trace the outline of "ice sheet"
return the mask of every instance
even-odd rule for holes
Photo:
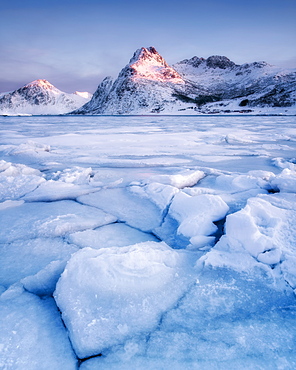
[[[295,294],[296,288],[295,257],[295,185],[296,117],[220,116],[177,117],[171,116],[145,116],[37,117],[0,117],[0,241],[2,250],[0,275],[1,315],[0,366],[17,369],[77,368],[76,357],[97,355],[102,351],[104,355],[81,362],[81,369],[233,369],[296,369],[295,348]],[[61,309],[60,313],[50,297],[60,277],[55,297]],[[70,333],[76,352],[74,356],[67,337]],[[61,324],[61,311],[67,327]]]
[[[285,161],[291,161],[295,156],[296,139],[295,134],[294,117],[219,116],[177,117],[172,116],[146,117],[67,117],[1,117],[2,138],[0,150],[8,160],[25,164],[33,164],[39,168],[58,170],[70,169],[78,166],[95,170],[98,166],[107,168],[120,169],[120,177],[130,176],[127,170],[125,176],[122,168],[138,168],[139,177],[146,176],[142,169],[146,166],[151,175],[168,174],[167,170],[159,172],[163,166],[171,167],[175,166],[181,170],[192,169],[201,170],[205,167],[215,168],[230,171],[246,172],[250,170],[257,170],[279,171],[278,167],[271,161],[275,158],[281,158]]]

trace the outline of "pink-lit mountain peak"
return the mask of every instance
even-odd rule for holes
[[[130,65],[132,65],[138,63],[148,63],[161,65],[165,67],[169,67],[165,60],[157,51],[154,47],[147,47],[149,48],[142,47],[135,52],[131,60],[130,61]]]
[[[130,61],[129,66],[132,70],[134,79],[145,79],[164,82],[177,83],[185,83],[177,71],[168,65],[164,58],[160,55],[154,47],[145,48],[143,47],[137,50]]]
[[[12,92],[0,95],[0,115],[2,111],[6,115],[15,114],[31,114],[35,115],[44,114],[62,114],[67,113],[83,105],[91,99],[91,94],[84,92],[78,92],[71,94],[66,93],[58,89],[45,79],[37,79]]]
[[[24,86],[27,87],[37,87],[45,89],[50,90],[56,89],[51,83],[44,79],[39,79],[35,80]]]

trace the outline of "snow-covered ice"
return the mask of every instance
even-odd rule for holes
[[[126,247],[113,247],[96,250],[89,248],[85,248],[73,255],[59,281],[55,293],[55,299],[62,313],[63,319],[69,330],[71,340],[78,356],[83,358],[95,355],[115,345],[122,343],[128,338],[144,333],[147,334],[156,328],[163,313],[172,308],[187,288],[192,279],[188,254],[182,254],[170,248],[163,243],[146,242]]]
[[[296,119],[291,116],[251,116],[131,117],[83,116],[37,117],[1,117],[0,168],[0,307],[1,316],[0,369],[77,369],[87,370],[106,369],[294,369],[296,365],[295,344],[296,304]]]

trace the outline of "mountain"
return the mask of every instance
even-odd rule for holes
[[[296,70],[285,71],[264,62],[256,62],[248,64],[238,65],[224,56],[212,56],[206,59],[197,57],[186,59],[170,67],[162,56],[152,47],[139,49],[135,52],[128,65],[124,67],[115,81],[108,77],[104,79],[90,101],[80,108],[76,110],[71,114],[147,114],[152,113],[175,114],[224,113],[296,113]]]
[[[197,111],[204,113],[226,113],[244,111],[249,110],[255,112],[272,112],[272,108],[276,113],[276,109],[289,112],[296,111],[295,107],[296,101],[296,70],[291,70],[285,71],[277,67],[269,65],[265,62],[256,62],[248,64],[238,65],[228,59],[224,56],[212,56],[206,59],[196,57],[184,60],[174,65],[174,67],[186,82],[186,88],[184,92],[185,99],[189,100],[197,106]]]
[[[4,115],[19,114],[31,114],[35,115],[44,114],[64,114],[78,108],[91,99],[91,94],[83,92],[77,92],[70,94],[61,91],[55,87],[46,80],[38,79],[12,92],[6,93],[0,95],[0,114]]]
[[[185,82],[176,70],[169,66],[166,62],[154,48],[142,48],[136,51],[127,66],[123,68],[118,77],[114,82],[109,76],[100,84],[91,101],[73,113],[78,114],[122,114],[156,112],[162,111],[166,105],[172,104],[176,101],[173,95],[175,91],[175,86],[183,86]]]

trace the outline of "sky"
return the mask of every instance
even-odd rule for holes
[[[170,65],[182,60],[195,56],[207,58],[212,55],[224,55],[238,64],[263,60],[269,63],[286,68],[296,68],[296,0],[250,0],[246,1],[232,0],[149,0],[30,0],[0,0],[0,92],[12,91],[36,79],[46,79],[61,90],[66,92],[83,91],[94,92],[102,79],[109,75],[115,77],[129,61],[135,50],[141,47],[154,46]]]

